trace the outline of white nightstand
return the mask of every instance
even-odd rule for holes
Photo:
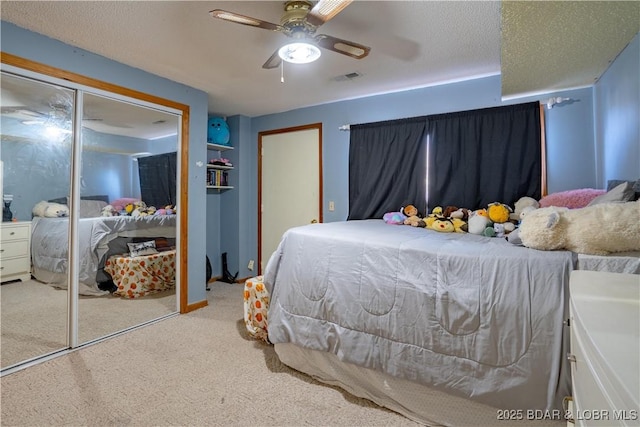
[[[573,389],[573,416],[576,426],[639,426],[640,419],[640,275],[577,270],[571,273],[570,288],[570,301],[571,369]]]
[[[27,281],[31,279],[31,262],[30,251],[31,221],[21,221],[19,222],[1,222],[0,227],[0,282],[15,280]]]

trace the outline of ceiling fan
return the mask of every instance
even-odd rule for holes
[[[350,4],[353,0],[319,0],[314,6],[310,1],[302,0],[291,0],[285,2],[284,11],[280,24],[276,24],[258,19],[219,9],[213,10],[209,12],[212,17],[235,23],[284,33],[287,37],[292,38],[294,42],[282,47],[272,54],[262,67],[266,69],[277,68],[283,60],[296,63],[311,62],[321,55],[318,47],[345,55],[357,59],[362,59],[369,54],[370,48],[361,44],[327,35],[315,33],[320,26],[334,17]],[[295,49],[303,46],[302,50]]]

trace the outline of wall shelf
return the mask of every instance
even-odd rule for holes
[[[228,176],[226,171],[233,170],[235,166],[217,165],[208,163],[210,159],[207,159],[207,182],[206,189],[221,191],[233,189],[235,187],[228,185],[210,185],[215,183],[219,183],[223,184],[228,183]],[[207,151],[217,151],[220,157],[221,152],[235,149],[231,146],[209,143],[207,143]]]
[[[211,143],[207,143],[207,149],[210,150],[221,151],[232,150],[235,148],[232,146],[223,145]]]

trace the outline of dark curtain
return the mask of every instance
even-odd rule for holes
[[[426,211],[426,166],[425,121],[424,117],[350,126],[349,174],[349,211],[348,220],[367,219],[381,219],[386,212],[397,211],[408,204],[416,206],[422,215]]]
[[[501,202],[512,206],[520,197],[527,196],[540,200],[542,167],[540,113],[538,101],[524,104],[437,115],[426,117],[426,124],[429,144],[428,201],[430,207],[451,205],[472,209],[482,208],[493,202]]]
[[[177,152],[163,154],[138,158],[138,165],[141,195],[141,199],[149,206],[154,206],[157,208],[176,204],[177,181]]]

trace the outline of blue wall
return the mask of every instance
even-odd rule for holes
[[[189,167],[187,172],[189,185],[188,225],[189,229],[188,244],[189,260],[182,265],[188,269],[188,303],[195,303],[206,299],[205,283],[205,259],[196,255],[204,253],[206,248],[207,204],[205,185],[206,168],[197,165],[206,162],[206,141],[208,101],[206,93],[179,83],[140,70],[21,28],[3,21],[0,28],[0,50],[17,56],[110,83],[133,89],[190,106],[189,139]]]
[[[607,181],[613,179],[635,180],[640,178],[640,126],[639,122],[640,112],[640,35],[637,34],[631,42],[611,65],[595,85],[594,92],[595,139],[597,158],[596,167],[597,181],[600,186],[605,187]]]

